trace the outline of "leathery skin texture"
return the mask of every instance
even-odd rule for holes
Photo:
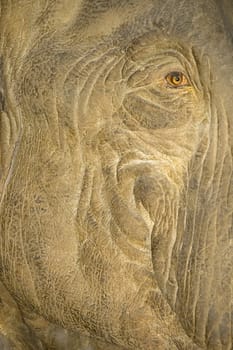
[[[111,350],[199,350],[233,350],[232,320],[233,282],[233,155],[233,1],[227,0],[0,0],[0,349]]]

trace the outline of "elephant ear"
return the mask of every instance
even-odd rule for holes
[[[232,41],[233,41],[233,1],[231,0],[217,0],[217,2],[220,8],[221,14],[222,12],[223,19],[226,29],[230,36]]]

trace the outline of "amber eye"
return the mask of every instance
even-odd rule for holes
[[[181,72],[171,72],[165,77],[167,84],[168,82],[169,87],[177,88],[187,86],[189,85],[189,82],[185,75]]]

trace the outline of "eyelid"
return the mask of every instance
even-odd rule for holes
[[[128,76],[127,83],[128,87],[133,89],[155,84],[165,88],[174,89],[180,89],[191,86],[190,77],[188,73],[181,64],[176,63],[172,62],[159,64],[157,65],[150,61],[151,62],[139,67],[135,67],[135,71],[134,71]],[[169,74],[174,72],[178,72],[184,75],[186,79],[185,84],[175,87],[171,85],[167,82],[166,78]]]

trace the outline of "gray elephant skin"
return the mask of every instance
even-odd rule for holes
[[[232,316],[233,288],[233,11],[233,0],[0,0],[0,297],[0,349],[112,349],[163,350],[186,349],[233,350]]]

